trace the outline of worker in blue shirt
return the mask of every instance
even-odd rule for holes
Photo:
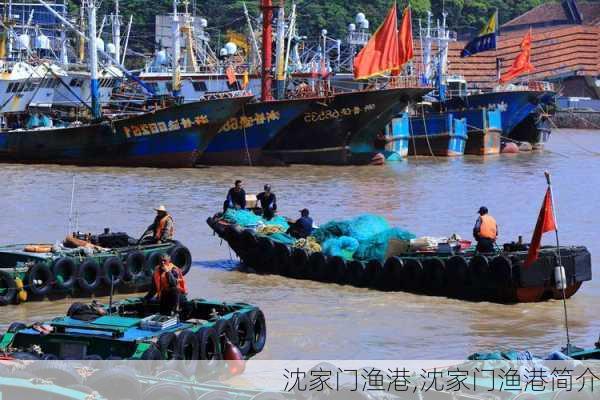
[[[257,196],[257,201],[259,202],[262,209],[264,219],[269,220],[273,218],[277,209],[276,197],[274,193],[271,192],[271,186],[267,183],[264,187],[264,192],[259,193]]]
[[[288,234],[296,238],[305,238],[311,235],[313,230],[313,220],[309,216],[309,210],[305,208],[301,210],[300,209],[301,217],[292,224],[288,230]]]
[[[228,191],[227,197],[224,203],[223,209],[224,213],[228,208],[237,209],[245,209],[246,205],[246,194],[243,188],[243,183],[240,179],[235,181],[235,186]]]

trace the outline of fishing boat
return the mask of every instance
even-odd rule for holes
[[[77,233],[71,235],[59,244],[25,244],[0,246],[0,305],[20,304],[26,301],[63,298],[67,296],[84,296],[105,295],[111,292],[124,293],[148,290],[153,272],[161,255],[170,254],[174,264],[181,268],[186,275],[191,266],[192,259],[189,249],[177,241],[155,244],[149,243],[146,238],[141,240],[135,239],[122,232],[111,232],[106,228],[103,233],[96,235]]]

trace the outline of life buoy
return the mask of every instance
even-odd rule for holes
[[[423,266],[420,260],[412,258],[404,260],[404,267],[402,270],[402,277],[401,279],[402,285],[405,290],[412,291],[416,292],[421,290],[423,286]]]
[[[291,252],[290,248],[286,245],[278,242],[274,242],[274,265],[273,272],[283,276],[295,277],[295,272],[293,268],[291,268]]]
[[[62,257],[54,262],[52,268],[52,272],[55,278],[55,282],[57,287],[61,289],[69,290],[75,285],[77,272],[77,267],[73,259],[68,257]]]
[[[145,254],[140,251],[135,251],[128,254],[126,259],[125,266],[125,273],[124,280],[131,280],[135,281],[140,279],[145,276],[145,267],[146,259]]]
[[[402,270],[404,267],[404,262],[400,257],[394,256],[387,259],[383,267],[383,275],[385,279],[385,288],[389,290],[401,290],[402,287],[401,282],[402,274]]]
[[[246,313],[235,313],[232,318],[232,322],[233,328],[236,333],[238,340],[237,346],[241,352],[244,356],[248,355],[252,349],[252,341],[254,333],[252,325],[250,319]]]
[[[2,306],[12,304],[15,300],[17,292],[15,280],[8,272],[4,271],[0,271],[0,288],[3,289],[2,294],[0,294],[0,305]]]
[[[290,269],[293,270],[293,275],[298,279],[305,279],[310,278],[309,261],[309,255],[305,249],[297,248],[293,248],[291,251],[290,265]]]
[[[365,265],[363,262],[356,260],[352,260],[347,263],[346,274],[346,281],[353,286],[360,287],[364,286]]]
[[[322,282],[326,281],[328,276],[327,269],[327,259],[325,255],[321,252],[315,252],[310,255],[308,260],[309,270],[309,276],[311,280]]]
[[[429,290],[437,293],[444,289],[446,285],[445,275],[445,263],[441,258],[437,257],[428,258],[423,261],[424,287]]]
[[[106,259],[103,264],[101,278],[109,288],[112,281],[112,286],[115,288],[120,285],[123,280],[125,273],[125,268],[120,258],[115,256],[113,256]]]
[[[77,284],[79,288],[83,291],[87,293],[91,293],[95,291],[101,284],[102,279],[99,265],[95,259],[89,258],[80,265],[78,269],[77,280]]]
[[[31,293],[36,296],[44,296],[48,294],[51,290],[54,279],[52,272],[50,268],[46,263],[39,262],[29,269],[27,276],[28,287],[30,292]]]
[[[189,271],[191,267],[192,263],[192,257],[190,252],[188,248],[179,244],[169,250],[169,253],[172,263],[178,267],[182,272],[185,276]]]

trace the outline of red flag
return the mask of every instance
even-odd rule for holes
[[[396,4],[394,3],[382,25],[376,31],[365,46],[354,59],[354,75],[355,79],[365,79],[374,76],[383,74],[399,67],[398,60],[399,62],[398,53],[399,49],[398,42],[397,17]]]
[[[226,73],[227,79],[229,84],[232,85],[236,82],[236,78],[234,68],[233,70],[232,66],[228,66],[226,69]]]
[[[548,188],[540,211],[527,256],[524,266],[528,267],[536,261],[538,257],[541,241],[542,234],[547,232],[556,231],[556,225],[553,210],[552,197],[550,188]]]
[[[531,29],[525,36],[522,41],[520,47],[521,51],[516,58],[513,64],[500,78],[499,82],[503,84],[513,79],[522,74],[527,73],[533,72],[535,68],[530,62],[531,50],[532,38]]]
[[[403,13],[403,17],[401,26],[399,34],[399,65],[401,66],[407,63],[411,59],[413,58],[414,52],[411,15],[411,11],[410,7],[406,7]]]

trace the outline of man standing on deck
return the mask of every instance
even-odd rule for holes
[[[223,212],[230,208],[237,209],[245,209],[246,205],[246,194],[243,188],[243,183],[240,179],[235,181],[235,186],[228,191],[227,197],[224,203]]]
[[[476,251],[482,253],[490,253],[494,252],[496,239],[498,234],[498,227],[495,219],[490,214],[489,216],[487,207],[483,206],[478,210],[479,216],[473,229],[473,235],[477,242],[477,246]]]
[[[154,221],[147,229],[144,235],[149,232],[152,232],[153,236],[154,243],[162,243],[173,240],[174,234],[174,225],[172,217],[168,213],[164,205],[160,205],[159,207],[155,209],[157,214]]]
[[[275,194],[271,192],[271,186],[267,183],[264,187],[264,192],[262,192],[257,195],[257,199],[260,203],[262,210],[264,219],[269,220],[273,218],[277,209],[276,198]]]
[[[179,307],[182,302],[183,298],[187,293],[187,286],[182,271],[172,263],[168,255],[162,254],[159,260],[159,264],[155,269],[152,279],[152,286],[149,292],[144,298],[145,302],[151,299],[156,295],[160,304],[160,315],[170,315],[174,312],[179,311]]]

